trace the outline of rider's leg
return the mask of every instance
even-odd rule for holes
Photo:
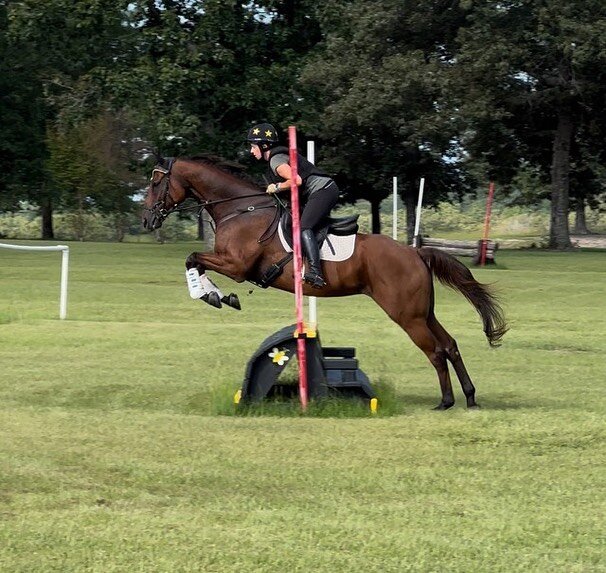
[[[339,192],[338,187],[333,182],[327,187],[311,194],[306,203],[301,216],[301,233],[302,245],[305,256],[308,262],[308,268],[303,279],[316,288],[322,288],[326,284],[322,274],[320,257],[318,245],[314,233],[314,228],[328,215],[338,200]]]
[[[329,215],[331,210],[337,203],[339,195],[339,189],[334,182],[323,189],[313,192],[308,198],[301,214],[301,230],[314,229],[318,227],[322,220]]]
[[[304,280],[315,288],[320,288],[325,287],[326,283],[322,275],[319,248],[313,229],[306,229],[301,232],[301,242],[304,254],[307,260],[307,268],[304,276]]]

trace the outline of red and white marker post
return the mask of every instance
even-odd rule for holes
[[[490,220],[491,216],[491,210],[494,194],[494,182],[490,182],[489,187],[489,191],[487,199],[486,208],[484,227],[483,235],[481,245],[480,262],[480,266],[485,266],[489,233]]]
[[[299,368],[299,395],[302,410],[306,410],[308,399],[307,374],[306,351],[306,334],[304,321],[303,298],[302,259],[299,201],[299,197],[297,181],[298,173],[296,127],[289,126],[288,130],[289,140],[289,153],[291,172],[291,197],[292,219],[294,282],[296,314],[296,323],[297,353]]]

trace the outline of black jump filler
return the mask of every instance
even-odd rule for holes
[[[307,382],[308,394],[311,399],[334,398],[359,398],[367,401],[372,412],[376,412],[378,401],[375,393],[366,374],[359,368],[353,347],[322,347],[319,332],[307,333],[305,340],[307,360]],[[238,404],[253,403],[268,399],[280,397],[286,398],[295,397],[297,393],[297,386],[287,381],[280,381],[280,376],[290,361],[297,359],[297,325],[292,325],[281,329],[265,339],[248,362],[242,387],[234,397],[234,402]]]

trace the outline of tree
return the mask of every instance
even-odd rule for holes
[[[391,191],[391,176],[399,176],[401,193],[407,208],[408,234],[412,239],[416,190],[421,176],[428,178],[427,201],[430,205],[451,192],[460,190],[464,182],[456,162],[455,127],[446,101],[443,68],[449,66],[449,45],[465,12],[449,2],[439,0],[423,3],[388,0],[329,0],[320,11],[320,21],[326,37],[320,49],[303,70],[302,81],[310,109],[303,122],[309,131],[317,133],[323,148],[323,163],[335,173],[349,200],[367,199],[372,205],[373,232],[380,232],[379,205]]]
[[[314,41],[314,23],[304,16],[304,6],[312,2],[299,0],[280,1],[268,0],[248,4],[240,2],[175,0],[169,1],[143,0],[129,3],[128,24],[136,32],[131,59],[111,73],[116,103],[131,109],[138,119],[146,137],[162,154],[169,155],[207,151],[232,157],[242,150],[245,131],[254,121],[270,119],[278,124],[285,118],[291,119],[292,102],[291,89],[297,70],[291,63]]]
[[[207,150],[232,156],[242,149],[243,135],[251,122],[274,113],[278,120],[289,116],[293,107],[290,89],[277,90],[274,86],[293,84],[297,71],[291,64],[317,37],[317,28],[301,8],[312,3],[307,0],[263,1],[247,4],[237,1],[150,0],[113,2],[106,0],[78,3],[68,0],[53,0],[43,3],[31,0],[11,4],[6,21],[13,51],[31,54],[32,66],[22,75],[34,80],[33,98],[45,113],[36,141],[46,155],[45,142],[52,142],[54,153],[73,157],[69,134],[77,140],[89,121],[109,108],[136,118],[140,139],[165,154],[185,154]],[[32,190],[31,195],[40,205],[51,205],[49,191],[58,187],[45,184]],[[64,208],[82,203],[69,203],[64,192],[60,202]],[[47,165],[57,165],[54,158]]]
[[[129,158],[135,155],[130,145],[133,140],[126,117],[117,117],[112,113],[106,112],[98,116],[81,122],[76,126],[63,131],[54,130],[49,133],[48,145],[50,153],[48,168],[61,207],[75,214],[77,238],[81,240],[85,237],[85,212],[93,211],[114,215],[116,222],[117,239],[121,240],[124,235],[127,217],[134,207],[132,196],[141,185],[141,177],[128,168]]]
[[[604,4],[598,0],[577,0],[573,2],[508,0],[503,2],[475,4],[468,24],[462,28],[459,37],[461,48],[457,55],[458,90],[461,95],[460,112],[468,126],[462,142],[474,159],[486,162],[490,167],[489,176],[509,180],[523,160],[539,167],[544,178],[551,182],[551,199],[550,247],[558,249],[570,248],[568,219],[571,178],[579,165],[589,166],[586,158],[574,163],[574,142],[586,125],[588,112],[590,116],[600,109],[595,105],[603,95],[604,73],[606,62],[606,28],[603,23],[606,12]],[[604,143],[594,140],[602,149]]]
[[[25,130],[17,123],[13,124],[20,132],[15,138],[19,143],[12,146],[14,171],[18,171],[22,162],[26,173],[19,193],[40,206],[42,217],[42,238],[52,238],[52,211],[54,198],[48,174],[43,167],[48,154],[46,146],[48,125],[55,131],[70,130],[78,123],[97,113],[104,100],[104,70],[114,64],[123,51],[123,40],[126,30],[123,25],[123,13],[129,3],[104,0],[95,0],[85,3],[68,0],[52,0],[42,3],[32,0],[22,0],[0,7],[0,23],[6,31],[4,48],[10,57],[1,60],[10,64],[8,102],[18,102],[21,107],[15,116],[24,118]],[[19,177],[13,177],[13,181],[19,181]]]
[[[26,46],[18,47],[11,40],[9,33],[9,16],[6,4],[0,2],[0,203],[0,207],[7,209],[17,209],[20,200],[32,200],[43,187],[45,179],[43,167],[46,154],[44,138],[46,110],[38,94],[42,91],[40,83],[35,80],[35,57]]]

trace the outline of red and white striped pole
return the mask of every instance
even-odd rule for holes
[[[487,199],[486,208],[484,227],[482,242],[481,246],[480,263],[481,266],[484,266],[486,261],[487,247],[491,214],[491,209],[493,200],[494,192],[494,182],[490,182],[489,187],[489,191]]]
[[[302,272],[302,259],[299,199],[297,180],[298,174],[296,126],[289,126],[288,130],[289,140],[289,153],[291,173],[291,194],[293,248],[294,282],[296,313],[296,322],[297,352],[299,368],[299,392],[301,407],[305,411],[308,401],[306,350],[306,337],[304,321]]]

